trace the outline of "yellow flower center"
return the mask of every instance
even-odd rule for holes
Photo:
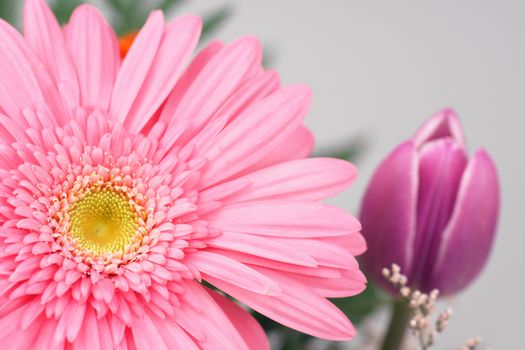
[[[101,189],[94,192],[89,192],[82,198],[78,200],[69,208],[70,222],[69,232],[73,238],[75,238],[79,247],[97,254],[115,253],[124,251],[125,247],[131,243],[137,232],[138,222],[138,215],[131,202],[124,194],[107,189]]]

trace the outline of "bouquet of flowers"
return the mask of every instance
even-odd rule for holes
[[[500,202],[498,173],[490,155],[482,148],[469,157],[462,125],[453,109],[440,110],[386,156],[368,182],[359,213],[353,215],[324,201],[348,188],[356,180],[357,169],[350,161],[361,151],[359,142],[322,154],[314,151],[313,133],[303,124],[313,95],[306,85],[281,86],[277,72],[264,68],[261,44],[256,37],[243,36],[229,43],[208,39],[211,32],[232,14],[229,6],[205,16],[181,15],[166,19],[180,0],[151,2],[112,0],[105,1],[106,16],[92,4],[76,1],[24,0],[21,32],[16,29],[18,1],[1,2],[0,51],[0,344],[7,349],[254,349],[281,349],[338,349],[349,348],[394,350],[415,347],[431,349],[448,324],[452,309],[434,313],[439,296],[454,295],[468,286],[482,271],[494,242]],[[373,314],[391,304],[392,314],[384,334],[375,335],[366,330]],[[482,339],[467,337],[462,349],[477,349]]]

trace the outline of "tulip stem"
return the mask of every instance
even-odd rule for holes
[[[410,316],[410,311],[406,302],[406,301],[402,300],[393,300],[392,305],[393,311],[388,330],[383,340],[383,343],[381,349],[384,350],[400,350],[402,346]]]

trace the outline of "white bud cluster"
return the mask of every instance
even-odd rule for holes
[[[422,350],[429,350],[434,344],[438,333],[442,333],[447,328],[449,320],[452,315],[452,309],[448,308],[444,311],[440,313],[435,322],[431,322],[430,318],[435,308],[435,304],[439,296],[439,292],[436,288],[429,293],[424,293],[418,290],[414,290],[407,286],[407,277],[401,273],[401,268],[396,264],[392,264],[391,269],[385,268],[382,271],[383,276],[391,283],[401,296],[405,300],[410,311],[410,318],[408,326],[412,333],[417,339]],[[464,345],[457,350],[475,350],[481,341],[480,338],[473,338],[466,341]]]
[[[475,337],[467,340],[462,347],[461,347],[456,350],[475,350],[477,347],[481,342],[481,338],[477,337]]]

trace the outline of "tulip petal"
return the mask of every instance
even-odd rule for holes
[[[450,108],[447,108],[440,111],[427,120],[417,131],[413,138],[416,147],[419,148],[425,143],[440,138],[453,138],[464,150],[466,147],[466,143],[464,133],[458,117],[454,110]]]
[[[437,258],[432,280],[442,294],[449,294],[457,291],[464,287],[479,274],[490,252],[495,234],[499,209],[499,182],[496,167],[488,154],[483,150],[478,150],[467,166],[461,182],[455,207],[450,221],[443,235],[442,241]]]
[[[416,237],[414,244],[414,263],[410,271],[405,270],[409,283],[422,289],[427,292],[434,287],[430,280],[431,274],[441,239],[445,228],[450,220],[460,183],[467,161],[466,153],[455,141],[449,138],[445,138],[428,142],[419,150],[419,175]]]
[[[415,147],[412,141],[408,141],[398,146],[380,165],[376,171],[368,187],[362,203],[360,218],[362,226],[362,232],[368,244],[368,250],[363,256],[364,265],[368,271],[379,283],[384,282],[381,274],[382,268],[387,267],[394,263],[398,264],[406,271],[410,270],[412,259],[412,250],[416,229],[416,214],[418,179],[418,160]]]

